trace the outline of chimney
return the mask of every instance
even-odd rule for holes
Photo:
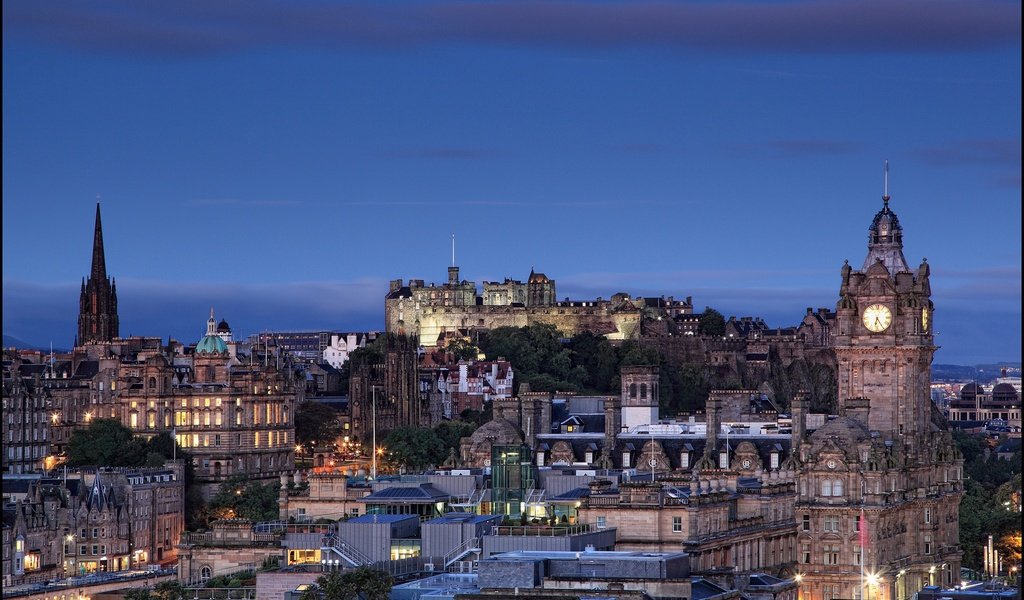
[[[390,292],[394,292],[399,290],[403,285],[403,280],[401,279],[390,280]]]
[[[841,413],[847,417],[852,418],[868,426],[868,421],[870,409],[870,401],[868,398],[859,397],[855,398],[847,398],[844,403]]]
[[[717,450],[717,441],[721,423],[720,421],[721,399],[716,391],[711,391],[706,404],[706,419],[707,427],[706,438],[707,442],[705,454],[709,454],[714,455]]]
[[[618,396],[606,396],[604,400],[605,426],[605,448],[610,452],[621,429],[621,398]]]
[[[794,396],[791,404],[792,428],[792,442],[794,452],[802,442],[804,438],[806,429],[806,391],[798,391]]]

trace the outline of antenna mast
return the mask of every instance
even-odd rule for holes
[[[455,245],[455,234],[453,233],[451,237],[452,241],[452,267],[456,266]]]

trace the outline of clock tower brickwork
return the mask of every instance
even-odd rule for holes
[[[942,417],[930,400],[930,370],[934,351],[929,264],[923,260],[917,269],[910,269],[903,255],[903,230],[886,196],[869,229],[868,252],[861,270],[855,270],[847,263],[842,266],[834,350],[837,362],[839,415],[808,436],[798,435],[799,495],[797,506],[798,536],[798,570],[802,575],[801,594],[802,600],[832,600],[840,598],[869,598],[873,600],[905,600],[927,584],[957,584],[962,553],[959,546],[958,509],[962,493],[962,459]],[[803,417],[795,407],[794,418],[802,423]]]

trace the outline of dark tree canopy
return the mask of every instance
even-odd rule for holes
[[[383,442],[390,461],[411,470],[418,471],[430,466],[441,464],[448,452],[443,443],[434,430],[416,427],[401,427],[391,432]]]
[[[135,437],[131,430],[115,419],[94,419],[85,429],[78,429],[73,432],[68,445],[68,465],[73,466],[88,466],[121,467],[141,466],[145,464],[150,450],[144,440]]]
[[[387,573],[367,567],[360,567],[353,570],[343,571],[332,571],[318,577],[315,588],[309,588],[303,594],[300,600],[387,600],[394,583],[392,577]]]
[[[703,335],[719,336],[724,335],[726,321],[722,314],[713,308],[707,307],[699,319],[698,324],[698,332]]]
[[[295,419],[296,443],[308,448],[329,445],[334,442],[341,433],[341,429],[338,419],[339,414],[332,408],[324,404],[313,401],[304,401],[297,406],[295,413]]]
[[[255,522],[273,521],[279,519],[278,492],[280,486],[278,482],[263,484],[250,480],[248,476],[243,474],[237,474],[229,477],[221,484],[216,495],[210,500],[209,507],[213,516],[219,518],[243,518]]]

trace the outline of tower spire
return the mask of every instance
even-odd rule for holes
[[[888,185],[889,165],[888,160],[885,160],[884,165],[884,179],[883,200],[885,207],[888,207],[890,196],[888,192]]]
[[[92,260],[91,273],[91,278],[98,279],[106,279],[105,260],[102,230],[100,207],[99,199],[97,198],[94,232],[94,239]]]

